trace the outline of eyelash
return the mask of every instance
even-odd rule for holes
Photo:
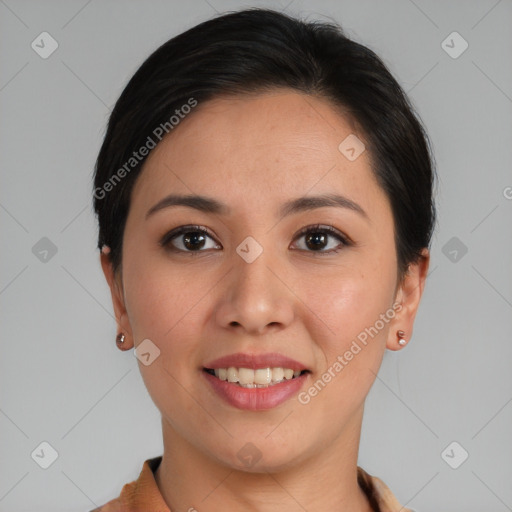
[[[161,246],[175,253],[184,253],[192,255],[200,254],[201,252],[205,252],[205,250],[192,251],[179,249],[171,245],[171,241],[186,233],[194,233],[199,232],[213,239],[213,236],[205,229],[198,225],[187,225],[176,228],[165,234],[160,241]],[[317,224],[315,225],[307,226],[301,229],[295,238],[296,239],[312,232],[320,232],[325,233],[339,240],[343,246],[349,246],[353,245],[351,241],[331,226]],[[343,247],[339,247],[326,251],[320,250],[316,251],[300,249],[300,250],[311,253],[315,255],[322,255],[338,253]]]

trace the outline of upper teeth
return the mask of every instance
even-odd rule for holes
[[[220,379],[233,383],[239,383],[239,385],[249,388],[258,387],[266,387],[275,383],[279,383],[286,379],[288,380],[297,377],[302,373],[299,369],[295,371],[292,369],[279,367],[273,368],[268,367],[260,369],[240,368],[230,367],[228,368],[218,368],[214,370],[215,375]]]

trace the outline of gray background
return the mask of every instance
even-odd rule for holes
[[[170,37],[220,12],[251,6],[269,6],[293,14],[339,21],[348,35],[378,52],[410,96],[426,125],[434,146],[440,180],[438,194],[439,224],[433,241],[431,271],[411,342],[401,353],[388,352],[367,401],[359,464],[385,481],[403,504],[420,511],[512,511],[512,371],[512,229],[512,143],[512,1],[462,1],[390,0],[237,2],[220,0],[170,1],[0,1],[1,66],[0,87],[0,155],[1,163],[0,218],[2,228],[0,294],[2,342],[0,364],[0,511],[87,511],[118,495],[123,484],[138,477],[144,459],[162,454],[160,415],[146,392],[132,352],[120,353],[114,343],[116,329],[108,288],[101,272],[91,200],[92,170],[110,110],[128,79],[149,54]],[[45,471],[30,456],[44,440],[59,453],[57,460]],[[440,453],[455,440],[470,456],[457,470],[447,464]],[[44,60],[30,46],[42,31],[48,31],[60,46]],[[458,58],[452,58],[440,44],[455,30],[470,44]],[[449,452],[452,464],[460,458],[461,448]],[[48,243],[49,238],[58,252],[42,253]],[[460,39],[448,44],[460,50]]]

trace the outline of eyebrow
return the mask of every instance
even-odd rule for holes
[[[278,215],[280,219],[290,215],[323,207],[335,207],[348,209],[357,213],[369,221],[368,215],[360,205],[346,197],[338,194],[324,194],[322,195],[301,197],[288,201],[281,206]],[[172,194],[165,197],[148,210],[146,214],[146,219],[161,209],[178,206],[183,206],[195,209],[203,212],[224,215],[231,213],[231,209],[225,204],[220,202],[216,199],[200,195],[180,195]]]

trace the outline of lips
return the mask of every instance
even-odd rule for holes
[[[286,401],[299,391],[311,372],[302,363],[277,353],[257,354],[250,354],[238,353],[216,359],[210,362],[202,369],[202,373],[215,392],[230,405],[240,409],[257,410],[269,409],[277,406]]]

